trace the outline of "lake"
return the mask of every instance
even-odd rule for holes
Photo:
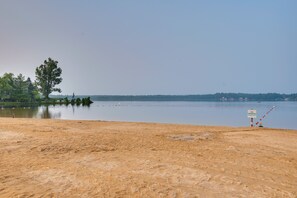
[[[174,123],[200,125],[231,126],[249,126],[250,122],[247,116],[247,109],[257,109],[257,116],[256,121],[266,113],[271,107],[276,106],[276,107],[271,113],[267,115],[263,122],[264,127],[282,128],[293,129],[297,129],[297,102],[103,102],[95,101],[90,107],[74,106],[58,106],[60,105],[46,107],[46,106],[26,108],[2,108],[0,111],[0,117],[18,117],[41,118],[61,119],[80,120],[95,120],[145,122],[170,123]]]

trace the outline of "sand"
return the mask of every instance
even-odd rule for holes
[[[96,121],[74,121],[52,120],[26,119],[0,118],[0,197],[297,197],[297,131],[276,129],[253,128],[213,127],[200,126],[141,123],[108,122]]]

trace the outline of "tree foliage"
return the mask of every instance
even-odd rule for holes
[[[31,82],[30,78],[25,79],[27,78],[21,74],[20,74],[16,77],[11,73],[6,73],[1,77],[0,78],[0,99],[1,101],[22,102],[33,102],[40,97],[37,89],[37,86]]]
[[[62,75],[62,69],[57,66],[58,62],[49,58],[45,60],[43,64],[36,68],[35,72],[36,76],[36,81],[32,82],[30,78],[27,78],[21,74],[17,76],[11,73],[6,73],[2,76],[0,76],[0,102],[4,102],[2,104],[14,102],[21,103],[47,104],[53,104],[80,105],[87,106],[94,102],[90,101],[90,97],[81,99],[75,97],[74,92],[71,100],[68,99],[68,97],[62,98],[55,98],[49,99],[49,94],[56,91],[61,93],[61,89],[55,87],[62,82],[61,73]],[[41,99],[41,93],[46,100]]]
[[[61,75],[62,73],[62,69],[57,66],[58,65],[58,61],[56,61],[50,58],[47,59],[49,60],[45,60],[43,64],[36,68],[35,74],[36,76],[36,83],[38,87],[39,90],[45,98],[47,100],[49,99],[49,95],[53,92],[61,92],[61,88],[56,88],[56,85],[60,84],[62,81]]]

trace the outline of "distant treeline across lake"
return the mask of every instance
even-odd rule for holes
[[[291,94],[268,93],[262,94],[256,94],[236,93],[218,93],[214,94],[194,95],[95,95],[91,96],[91,100],[96,101],[216,101],[214,102],[221,101],[297,101],[297,93]],[[58,96],[51,96],[54,97],[68,97],[64,95],[60,95]],[[79,95],[76,97],[85,97]]]

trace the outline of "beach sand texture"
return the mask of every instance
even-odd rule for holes
[[[256,128],[210,127],[202,126],[158,124],[91,121],[74,121],[0,118],[0,197],[297,197],[297,131],[276,129]]]

